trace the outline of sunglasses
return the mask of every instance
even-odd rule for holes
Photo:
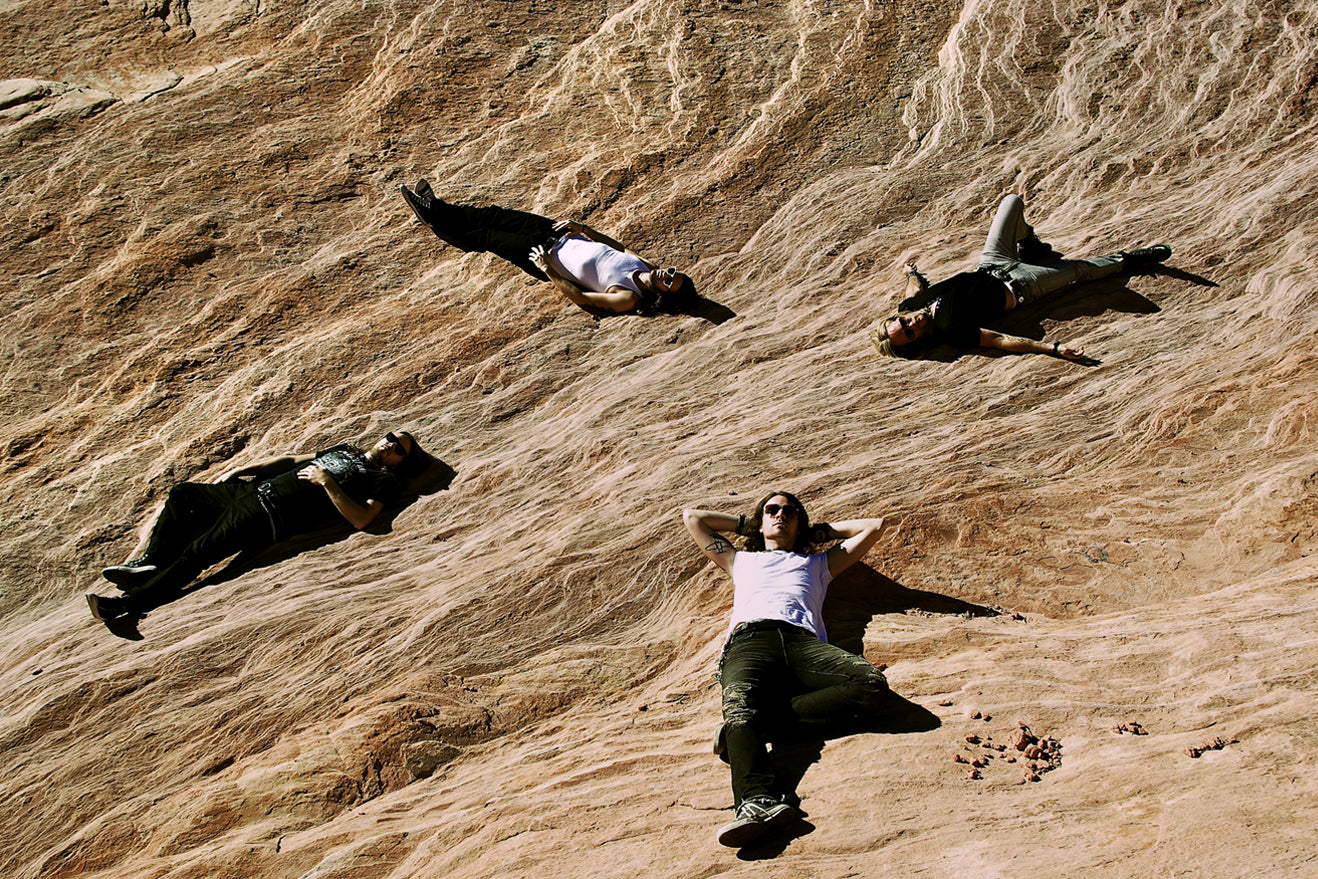
[[[795,518],[800,511],[798,507],[790,504],[781,505],[774,503],[765,504],[764,513],[769,516],[776,516],[781,512],[785,518]]]
[[[384,437],[385,441],[391,444],[399,455],[405,457],[411,453],[397,435],[392,432],[387,432]]]

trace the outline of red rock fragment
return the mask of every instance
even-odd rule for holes
[[[1037,738],[1030,733],[1027,727],[1021,726],[1010,735],[1009,742],[1017,751],[1023,751],[1028,747],[1037,742]]]

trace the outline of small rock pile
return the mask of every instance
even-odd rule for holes
[[[960,751],[954,755],[953,762],[970,766],[965,777],[972,780],[977,780],[983,777],[982,771],[995,759],[1008,764],[1021,764],[1023,771],[1019,783],[1038,782],[1043,774],[1059,767],[1062,760],[1062,743],[1051,736],[1037,737],[1024,722],[1019,722],[1009,735],[1007,744],[995,743],[991,736],[968,735],[964,738],[968,745],[978,746],[978,750]],[[972,719],[990,719],[976,712]]]
[[[1183,752],[1191,758],[1198,758],[1204,753],[1210,750],[1220,750],[1224,748],[1229,744],[1234,744],[1238,742],[1238,739],[1234,739],[1227,740],[1220,737],[1215,738],[1197,746],[1193,746],[1183,749]]]

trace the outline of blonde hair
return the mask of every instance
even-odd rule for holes
[[[888,327],[901,313],[897,313],[885,318],[876,329],[872,330],[870,334],[870,339],[880,357],[887,359],[906,359],[910,357],[915,347],[915,343],[899,347],[893,345],[888,335]]]

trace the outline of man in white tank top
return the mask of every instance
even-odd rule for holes
[[[889,692],[883,673],[863,658],[828,644],[820,611],[830,580],[861,558],[885,530],[883,518],[859,519],[812,527],[802,504],[790,493],[775,492],[759,504],[751,518],[689,508],[683,512],[684,525],[703,552],[731,576],[734,586],[732,619],[720,666],[724,718],[715,748],[730,765],[737,818],[719,831],[719,842],[740,848],[793,821],[796,815],[794,790],[776,776],[766,745],[774,738],[817,734],[832,725],[875,714]],[[734,532],[748,536],[747,550],[739,551],[719,532]],[[807,554],[812,543],[842,539],[825,553]]]
[[[418,218],[444,241],[467,252],[493,252],[537,278],[551,283],[576,305],[608,312],[653,314],[658,311],[681,311],[697,298],[690,277],[673,267],[663,269],[626,248],[623,244],[573,219],[559,223],[541,215],[494,206],[476,207],[448,203],[437,197],[424,178],[412,189],[400,184],[401,195]]]

